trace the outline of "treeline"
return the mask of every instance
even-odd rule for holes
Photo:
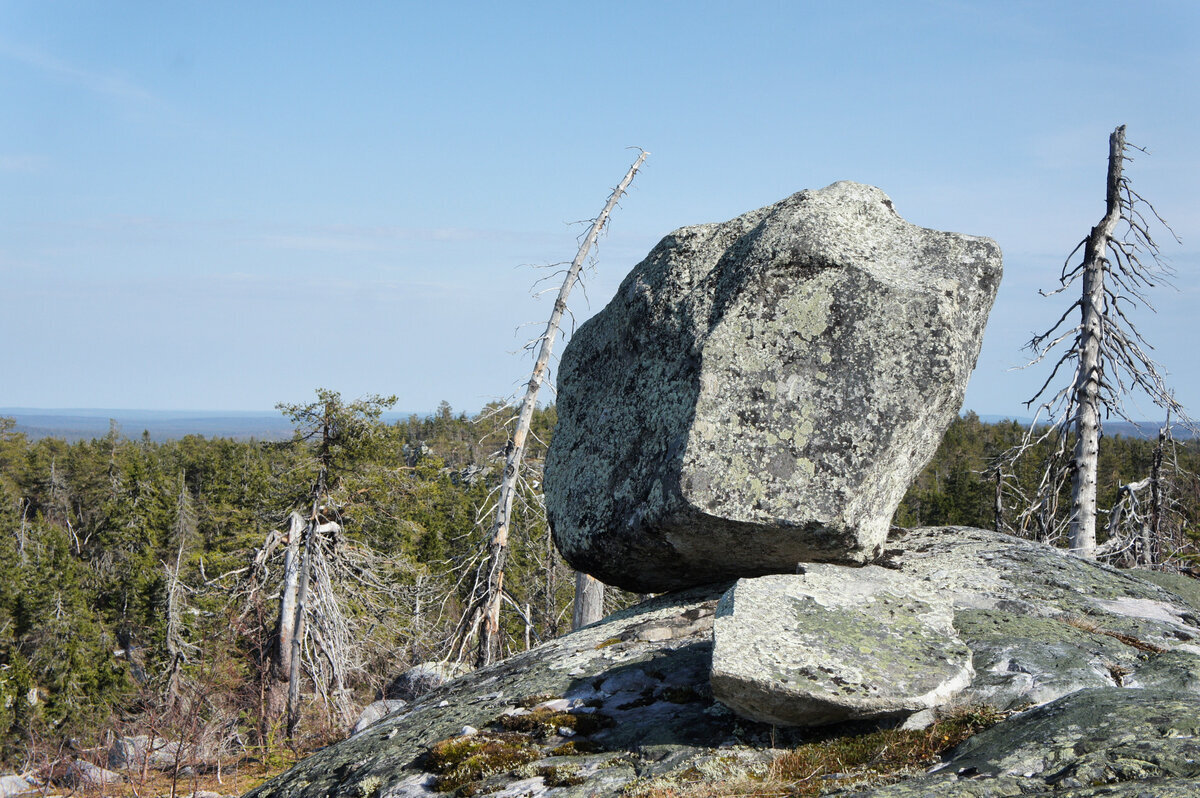
[[[92,442],[31,441],[0,419],[0,642],[0,760],[12,767],[27,768],[34,753],[94,745],[105,732],[140,733],[204,741],[212,758],[262,755],[281,743],[281,718],[272,697],[280,675],[272,670],[281,644],[279,607],[290,513],[308,515],[319,458],[313,440],[266,443],[188,437],[167,443],[125,438],[118,429]],[[344,734],[353,709],[375,698],[388,680],[412,664],[442,658],[470,589],[472,568],[483,550],[486,524],[476,523],[498,481],[507,434],[505,409],[493,405],[470,417],[443,404],[434,415],[387,424],[366,418],[353,404],[338,405],[337,411],[366,425],[362,444],[331,462],[323,518],[337,519],[315,571],[327,585],[315,607],[329,636],[343,635],[344,663],[331,663],[307,651],[301,749]],[[958,524],[1018,530],[1021,495],[1031,495],[1052,442],[1043,441],[1003,477],[999,506],[993,466],[1026,432],[1017,424],[983,424],[972,414],[953,423],[934,459],[913,484],[894,519],[899,526]],[[503,614],[505,646],[511,652],[568,630],[573,579],[551,544],[540,506],[538,471],[556,420],[553,406],[537,412],[527,458],[533,469],[513,527],[505,584],[510,601]],[[1194,558],[1200,502],[1200,452],[1194,442],[1172,448],[1171,514],[1163,532],[1175,563]],[[1117,504],[1121,487],[1150,474],[1156,442],[1114,436],[1101,448],[1101,507]],[[337,640],[324,639],[321,650],[337,648]]]
[[[971,412],[951,423],[933,459],[911,485],[894,518],[896,526],[965,525],[999,530],[1065,547],[1064,531],[1070,508],[1069,481],[1061,485],[1058,496],[1044,506],[1032,505],[1050,458],[1061,449],[1056,431],[1040,430],[1030,437],[1025,426],[1014,421],[990,424]],[[1157,523],[1154,564],[1180,566],[1200,563],[1200,439],[1177,441],[1114,435],[1100,439],[1097,506],[1101,509],[1098,540],[1103,545],[1110,534],[1127,534],[1129,525]],[[1128,549],[1110,547],[1109,560],[1118,565],[1133,565]],[[1160,494],[1157,508],[1153,507],[1151,477],[1157,473]],[[1024,446],[1027,451],[1014,459],[1013,453]],[[1074,440],[1067,440],[1067,452]]]

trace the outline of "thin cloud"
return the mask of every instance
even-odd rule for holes
[[[302,225],[285,232],[263,234],[256,239],[270,248],[312,251],[345,252],[382,250],[392,243],[401,241],[454,242],[506,239],[518,236],[516,232],[458,228],[410,228],[398,226],[306,225]]]
[[[265,235],[259,241],[270,248],[306,251],[329,252],[354,252],[377,251],[381,248],[378,242],[364,238],[309,235]]]
[[[45,159],[39,156],[7,154],[9,155],[0,155],[0,172],[31,173],[39,171],[45,163]]]
[[[141,102],[156,102],[156,98],[150,92],[119,75],[101,73],[80,68],[34,48],[0,40],[0,56],[40,71],[45,74],[83,88],[94,93],[126,101]]]

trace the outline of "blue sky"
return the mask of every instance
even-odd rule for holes
[[[0,371],[0,406],[265,410],[328,386],[348,396],[395,392],[403,409],[430,410],[442,399],[469,412],[515,391],[531,362],[518,351],[549,313],[551,297],[530,298],[540,265],[571,259],[582,227],[571,222],[595,215],[641,145],[653,153],[601,243],[596,269],[572,304],[580,321],[605,305],[623,276],[665,233],[684,224],[724,220],[797,191],[848,178],[880,186],[914,224],[995,237],[1004,250],[1006,274],[965,405],[983,414],[1018,414],[1044,372],[1009,372],[1026,358],[1020,346],[1065,307],[1036,293],[1052,286],[1063,259],[1102,214],[1107,134],[1120,122],[1150,154],[1130,163],[1127,173],[1184,240],[1161,235],[1179,290],[1156,290],[1157,316],[1138,317],[1183,404],[1200,413],[1200,361],[1195,348],[1200,281],[1200,2],[972,2],[312,3],[0,2]]]

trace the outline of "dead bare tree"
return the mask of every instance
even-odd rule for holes
[[[199,651],[198,647],[188,642],[184,637],[181,618],[183,601],[182,595],[186,588],[181,579],[181,572],[184,554],[191,538],[196,534],[197,519],[189,491],[181,474],[180,489],[176,504],[176,517],[172,532],[175,538],[176,550],[173,566],[163,562],[167,583],[167,621],[166,644],[169,660],[164,701],[168,712],[172,711],[179,700],[183,665],[187,662],[188,654]]]
[[[633,180],[649,153],[640,150],[638,157],[609,197],[602,211],[592,222],[567,272],[543,334],[530,344],[539,350],[516,419],[516,423],[505,450],[506,458],[501,484],[496,498],[486,557],[477,569],[471,598],[457,630],[452,654],[459,662],[465,657],[472,641],[477,642],[476,665],[483,666],[494,662],[500,653],[499,616],[504,593],[503,583],[514,499],[519,491],[520,473],[525,446],[538,396],[566,310],[568,296],[576,283],[588,254],[607,225],[610,214]]]
[[[1124,124],[1110,134],[1105,215],[1069,255],[1060,274],[1060,287],[1044,296],[1058,294],[1080,281],[1083,291],[1049,330],[1033,337],[1027,346],[1035,355],[1029,366],[1040,362],[1056,351],[1061,352],[1044,383],[1026,405],[1038,404],[1038,416],[1017,455],[1032,446],[1033,440],[1056,436],[1059,457],[1052,457],[1035,500],[1024,513],[1041,517],[1054,506],[1068,476],[1071,480],[1071,507],[1067,521],[1069,550],[1087,559],[1096,557],[1097,467],[1103,413],[1132,421],[1124,409],[1124,397],[1134,391],[1147,394],[1155,405],[1191,422],[1164,382],[1163,370],[1147,353],[1152,350],[1126,312],[1139,304],[1154,311],[1145,291],[1172,273],[1150,231],[1151,217],[1174,235],[1150,203],[1132,189],[1123,169],[1130,149],[1145,151],[1127,143]],[[1070,382],[1056,391],[1050,387],[1062,370],[1071,370]],[[1054,423],[1035,432],[1044,412]],[[1065,327],[1074,310],[1079,309],[1079,324]],[[1082,248],[1083,259],[1072,267],[1071,260]]]
[[[1117,502],[1110,511],[1106,541],[1097,547],[1097,556],[1115,565],[1146,568],[1179,567],[1194,558],[1194,542],[1185,533],[1189,521],[1178,498],[1188,485],[1195,482],[1196,476],[1180,466],[1169,418],[1160,429],[1147,476],[1119,487]]]
[[[263,600],[277,582],[271,575],[272,563],[282,558],[278,588],[278,613],[271,644],[264,707],[268,727],[286,707],[287,737],[294,739],[300,713],[302,672],[307,670],[314,691],[345,721],[351,711],[347,690],[347,676],[362,669],[361,618],[382,617],[401,588],[391,580],[405,565],[348,540],[343,530],[342,475],[372,445],[380,413],[396,399],[376,396],[344,404],[337,392],[320,389],[316,403],[277,406],[297,424],[296,442],[317,441],[313,461],[315,474],[305,500],[305,512],[289,512],[286,532],[270,531],[235,590],[236,601],[244,607],[243,616]],[[360,611],[354,619],[345,607],[351,600]]]

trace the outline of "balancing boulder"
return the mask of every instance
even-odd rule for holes
[[[933,454],[944,430],[959,410],[1001,275],[1001,251],[990,239],[924,229],[904,221],[880,189],[841,181],[823,189],[805,191],[725,223],[684,227],[668,235],[626,278],[608,307],[580,327],[565,350],[559,371],[558,422],[546,464],[545,490],[554,539],[571,566],[631,591],[657,592],[739,577],[794,571],[797,561],[864,563],[879,555],[893,514],[910,482]]]

